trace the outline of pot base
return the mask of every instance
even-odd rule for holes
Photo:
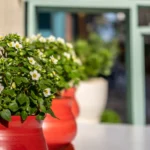
[[[13,116],[11,122],[3,121],[5,120],[0,120],[0,149],[5,150],[47,150],[47,146],[44,138],[42,130],[41,123],[35,119],[35,116],[30,116],[25,120],[27,121],[22,122],[19,116]]]
[[[64,144],[62,145],[48,145],[49,150],[75,150],[72,144]]]

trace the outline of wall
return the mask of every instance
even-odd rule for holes
[[[0,35],[4,35],[10,33],[17,33],[21,35],[24,35],[24,4],[23,0],[0,0]]]

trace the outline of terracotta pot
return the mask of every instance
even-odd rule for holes
[[[73,115],[76,117],[74,118],[78,117],[79,113],[79,106],[76,100],[75,94],[76,92],[76,88],[72,87],[74,88],[70,88],[68,89],[63,91],[62,96],[65,97],[70,97],[72,100],[72,109]]]
[[[44,138],[42,130],[42,126],[41,122],[36,120],[35,117],[36,116],[29,116],[26,121],[22,122],[20,116],[12,116],[12,121],[10,122],[5,121],[1,119],[0,122],[0,149],[5,150],[47,150],[47,146]]]
[[[69,143],[73,140],[76,134],[76,130],[77,130],[75,119],[72,113],[71,108],[71,102],[69,98],[60,98],[58,99],[54,99],[52,102],[52,110],[53,110],[55,114],[59,119],[53,118],[51,115],[47,114],[45,119],[43,123],[43,130],[46,141],[50,150],[52,150],[56,148]]]

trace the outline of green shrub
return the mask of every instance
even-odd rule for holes
[[[87,78],[94,77],[96,77],[100,75],[105,76],[109,76],[111,73],[111,69],[113,65],[118,52],[117,41],[115,40],[109,43],[105,43],[97,34],[93,33],[91,33],[88,38],[89,39],[79,39],[74,43],[76,52],[78,57],[80,58],[85,69],[84,72]]]
[[[104,123],[121,123],[122,122],[120,117],[115,111],[108,109],[106,109],[102,114],[101,118],[100,119],[101,122]]]

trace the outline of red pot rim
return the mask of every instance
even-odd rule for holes
[[[70,101],[70,97],[66,97],[62,96],[62,97],[55,98],[51,101],[53,102],[54,101]]]
[[[11,116],[11,121],[9,122],[18,120],[22,121],[21,116],[17,115],[19,116],[15,115],[17,116]],[[35,119],[36,121],[36,116],[34,115],[32,116],[28,116],[25,121],[28,120],[34,120]],[[5,121],[4,119],[0,118],[0,120],[1,120]],[[6,122],[7,122],[8,121],[6,121]],[[23,122],[24,122],[24,121],[23,120]]]

